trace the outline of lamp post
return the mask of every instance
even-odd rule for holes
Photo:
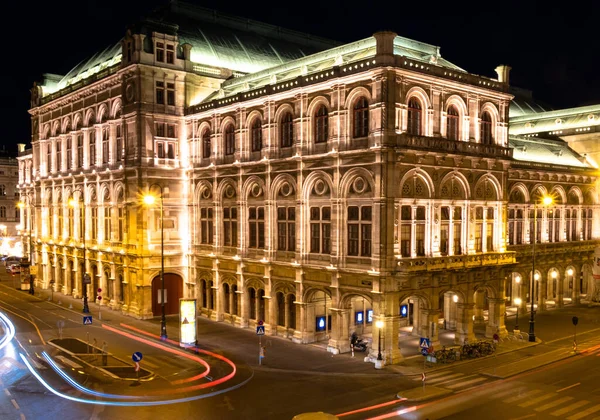
[[[378,361],[382,361],[383,360],[381,350],[381,331],[384,325],[383,321],[379,320],[377,321],[376,322],[376,326],[378,329],[379,334],[378,335],[378,354],[377,359]]]
[[[534,226],[533,231],[532,254],[532,268],[530,288],[531,306],[531,315],[529,323],[529,342],[535,342],[536,340],[534,329],[535,317],[534,309],[535,295],[535,282],[536,278],[535,273],[535,246],[537,239],[537,202],[534,201]],[[542,205],[547,206],[553,203],[552,197],[548,196],[544,196],[542,199]]]
[[[87,285],[92,282],[86,270],[87,265],[86,262],[86,222],[85,213],[84,198],[82,195],[80,201],[75,201],[74,199],[70,199],[68,203],[70,207],[75,208],[81,209],[80,213],[80,217],[82,221],[82,228],[80,234],[82,238],[83,246],[83,263],[84,271],[82,277],[83,306],[82,313],[90,313],[89,309],[87,291]]]
[[[514,302],[517,307],[516,317],[516,321],[514,330],[517,331],[519,331],[518,321],[519,311],[519,306],[520,306],[522,301],[521,300],[520,298],[516,298],[515,297]]]
[[[157,187],[160,192],[160,213],[161,235],[161,270],[160,274],[161,282],[161,314],[162,312],[161,321],[161,340],[166,340],[167,338],[166,322],[165,307],[165,295],[164,272],[164,231],[163,208],[163,189],[161,185],[157,184],[154,184],[150,187]],[[145,204],[150,206],[154,204],[156,200],[155,196],[151,194],[146,194],[143,199]]]

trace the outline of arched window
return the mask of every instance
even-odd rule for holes
[[[1,186],[0,184],[0,196],[6,196],[6,186],[2,184]]]
[[[260,119],[256,118],[252,123],[251,134],[251,151],[254,152],[260,151],[262,148],[262,124]]]
[[[353,115],[354,119],[353,121],[354,125],[354,138],[366,137],[368,135],[369,127],[369,106],[366,97],[361,97],[354,105]]]
[[[235,132],[233,124],[229,124],[225,130],[225,155],[233,155],[235,152]]]
[[[480,140],[482,144],[493,144],[492,131],[492,120],[489,112],[483,112],[481,117],[480,136]]]
[[[327,142],[328,138],[328,111],[325,105],[321,105],[318,110],[315,116],[315,134],[314,132],[315,143],[322,143]]]
[[[413,97],[409,100],[408,107],[408,119],[407,132],[412,135],[421,135],[421,118],[422,110],[421,105],[417,99]]]
[[[202,142],[203,158],[210,158],[211,154],[211,136],[210,129],[209,131],[208,129],[204,131],[202,138]]]
[[[6,207],[4,206],[0,206],[0,218],[6,218]]]
[[[283,147],[291,147],[293,143],[293,118],[291,113],[287,112],[281,120],[280,130],[281,128],[280,137],[280,145],[283,149]]]
[[[450,140],[459,140],[459,115],[458,111],[454,105],[452,105],[448,108],[447,115],[447,138]]]

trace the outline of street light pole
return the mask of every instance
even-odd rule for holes
[[[87,291],[87,286],[91,281],[87,273],[86,268],[86,228],[85,207],[84,202],[85,198],[82,191],[80,199],[77,203],[74,199],[69,200],[69,205],[72,207],[78,206],[76,207],[80,210],[79,214],[80,218],[82,227],[80,234],[82,236],[83,248],[83,263],[82,284],[83,302],[83,306],[82,313],[90,313],[89,309]]]
[[[517,306],[516,317],[515,330],[518,331],[519,331],[518,321],[519,311],[519,307],[521,303],[521,299],[516,297],[514,301]]]
[[[376,325],[378,329],[378,353],[377,360],[381,361],[383,360],[382,356],[381,347],[381,330],[383,326],[383,321],[379,320],[376,323]]]
[[[163,201],[163,187],[158,184],[152,184],[150,190],[154,187],[158,188],[160,193],[160,212],[161,234],[161,270],[160,274],[161,286],[161,340],[165,340],[168,338],[167,333],[166,325],[165,302],[165,294],[164,271],[164,224]],[[153,195],[149,194],[144,197],[144,202],[149,205],[154,204],[155,198]]]
[[[529,342],[535,342],[536,340],[534,329],[534,325],[535,321],[534,319],[535,283],[535,247],[537,239],[537,203],[534,202],[534,225],[532,253],[532,270],[530,287],[531,309],[531,314],[529,324]]]

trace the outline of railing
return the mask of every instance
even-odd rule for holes
[[[435,257],[403,258],[397,262],[398,271],[404,272],[427,271],[435,271],[449,269],[464,269],[477,266],[490,266],[512,264],[516,263],[516,252],[508,252],[500,253],[487,253],[481,254]]]
[[[462,141],[457,141],[436,137],[432,137],[418,136],[406,134],[402,134],[397,137],[397,146],[428,150],[434,150],[438,152],[455,153],[472,155],[511,158],[513,154],[513,149],[495,145],[490,145],[478,143]]]

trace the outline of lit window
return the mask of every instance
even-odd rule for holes
[[[327,142],[328,138],[328,111],[325,105],[321,105],[317,112],[315,116],[315,143],[320,143]]]
[[[166,58],[167,63],[172,64],[174,63],[174,46],[169,44],[166,46],[167,52]]]
[[[310,207],[310,230],[311,234],[310,251],[312,253],[325,254],[331,254],[331,207]]]
[[[447,138],[450,140],[459,140],[459,115],[457,110],[455,106],[451,105],[448,109],[447,116]]]
[[[369,106],[367,101],[365,97],[361,97],[354,105],[353,121],[354,125],[354,138],[359,138],[368,136],[369,124]]]
[[[421,135],[421,120],[422,110],[421,105],[417,99],[413,97],[409,100],[408,107],[408,119],[407,132],[412,135]]]
[[[160,42],[157,42],[156,45],[156,61],[159,62],[164,62],[165,60],[165,47],[164,43]]]
[[[291,147],[293,143],[293,119],[292,114],[288,112],[284,116],[281,121],[280,144],[282,148],[287,147]]]
[[[372,227],[371,223],[372,217],[372,210],[371,206],[364,206],[360,207],[356,206],[350,206],[348,209],[348,256],[371,256],[371,239]]]
[[[252,124],[251,133],[251,140],[252,152],[256,152],[262,150],[262,124],[260,119],[256,118]]]

